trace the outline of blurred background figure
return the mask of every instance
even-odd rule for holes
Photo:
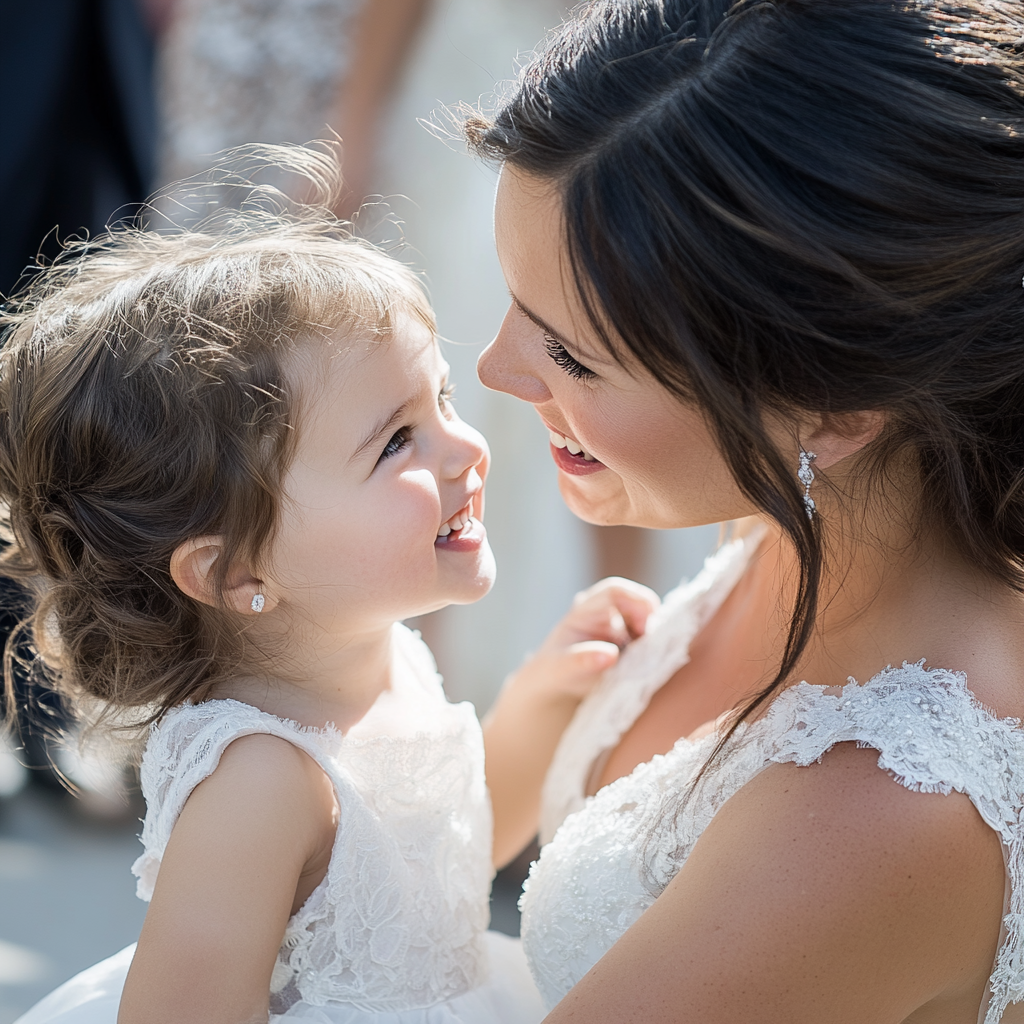
[[[0,295],[8,297],[37,258],[51,259],[68,236],[98,234],[110,220],[132,215],[154,186],[158,123],[153,78],[154,22],[161,10],[131,0],[0,0],[0,108],[5,137],[0,150],[0,197],[5,215],[0,239]],[[21,736],[0,735],[0,1023],[8,1024],[49,987],[93,959],[94,949],[113,951],[137,935],[144,908],[134,897],[128,869],[138,847],[123,775],[104,762],[79,753],[72,740],[63,750],[50,740],[68,727],[59,699],[25,672],[19,676],[17,701],[28,713]],[[0,580],[0,644],[20,618],[20,595],[11,583]],[[81,800],[68,796],[59,774],[80,788]]]
[[[9,296],[36,259],[51,260],[60,250],[61,241],[73,235],[96,235],[113,219],[132,215],[149,194],[154,180],[157,116],[152,76],[154,51],[148,9],[133,0],[47,0],[46,4],[6,0],[0,3],[0,106],[5,140],[0,150],[0,196],[4,209],[4,229],[0,236],[0,295]],[[0,745],[0,798],[11,795],[25,779],[58,790],[62,784],[53,768],[50,738],[66,725],[60,701],[46,688],[22,673],[18,681],[18,700],[25,712],[18,757],[30,770],[27,775],[10,767],[11,740]],[[95,788],[99,776],[80,757],[67,760],[71,774],[81,774],[93,808],[105,816],[126,808],[121,782],[111,773]],[[20,618],[20,594],[13,584],[0,578],[0,643]]]

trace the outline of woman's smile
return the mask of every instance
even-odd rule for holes
[[[556,464],[560,470],[573,475],[588,475],[607,468],[573,438],[557,431],[545,422],[545,426],[548,430],[552,455]]]

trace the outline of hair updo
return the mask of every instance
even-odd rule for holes
[[[0,354],[0,499],[6,507],[11,542],[0,569],[29,586],[36,597],[27,628],[56,685],[79,709],[90,704],[141,725],[178,703],[207,698],[214,684],[258,654],[246,642],[243,616],[207,607],[180,592],[169,574],[170,555],[186,539],[215,532],[225,539],[219,583],[234,556],[259,562],[278,523],[284,473],[293,447],[297,396],[281,368],[289,351],[341,329],[368,337],[388,335],[396,313],[408,313],[433,328],[432,312],[412,271],[354,236],[328,211],[340,179],[332,154],[296,147],[250,147],[229,155],[233,161],[245,158],[277,179],[284,171],[298,179],[303,203],[224,169],[175,201],[199,204],[194,227],[161,232],[122,225],[102,237],[71,245],[54,265],[38,271],[0,317],[6,334]],[[14,709],[13,666],[16,635],[8,644],[5,671],[8,712]]]
[[[898,450],[915,454],[923,486],[922,512],[975,564],[1018,591],[1024,588],[1024,11],[1018,2],[911,0],[600,0],[582,5],[528,64],[492,120],[470,116],[464,130],[474,151],[553,182],[563,199],[565,241],[577,289],[598,337],[614,352],[613,334],[670,392],[700,404],[741,491],[779,524],[799,553],[802,578],[779,674],[743,710],[738,721],[769,699],[794,666],[814,624],[824,552],[819,524],[805,516],[794,458],[782,458],[764,429],[767,412],[885,410],[888,427],[866,452],[877,469]]]

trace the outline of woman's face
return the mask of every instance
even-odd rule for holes
[[[738,490],[698,408],[673,396],[628,353],[621,366],[605,348],[589,324],[574,287],[564,243],[560,197],[549,183],[506,166],[499,179],[495,215],[497,253],[513,300],[495,340],[482,354],[477,368],[483,384],[531,403],[552,435],[551,454],[558,467],[560,492],[573,512],[586,521],[602,525],[625,524],[654,528],[688,527],[743,517],[757,510]]]

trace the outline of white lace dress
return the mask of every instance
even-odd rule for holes
[[[147,813],[141,838],[145,850],[133,866],[141,899],[150,899],[172,828],[191,790],[214,771],[224,750],[234,739],[257,732],[282,737],[309,754],[332,780],[340,809],[337,838],[324,880],[289,921],[271,983],[271,1021],[293,1024],[534,1024],[544,1013],[517,940],[488,931],[492,820],[484,779],[482,736],[473,706],[446,702],[429,650],[404,627],[396,627],[396,641],[410,668],[404,692],[387,692],[357,726],[344,735],[332,728],[309,730],[230,699],[173,709],[151,732],[141,770]],[[115,1024],[121,989],[135,946],[74,977],[25,1014],[17,1024]]]
[[[594,763],[630,728],[658,688],[686,662],[689,643],[743,573],[761,534],[723,547],[694,581],[670,595],[643,639],[628,647],[621,661],[581,707],[561,743],[545,785],[542,839],[548,840],[526,884],[521,903],[523,941],[529,965],[548,1008],[555,1005],[641,915],[676,874],[714,815],[733,794],[771,763],[809,765],[838,742],[851,741],[879,751],[879,766],[908,788],[924,793],[965,793],[1003,843],[1009,882],[998,954],[978,1020],[984,1024],[1022,1020],[1024,988],[1024,734],[1017,720],[997,719],[972,696],[963,674],[913,663],[887,669],[865,683],[832,689],[801,683],[781,693],[765,717],[741,729],[689,801],[680,801],[717,741],[713,735],[696,742],[683,741],[587,799],[583,794]]]

